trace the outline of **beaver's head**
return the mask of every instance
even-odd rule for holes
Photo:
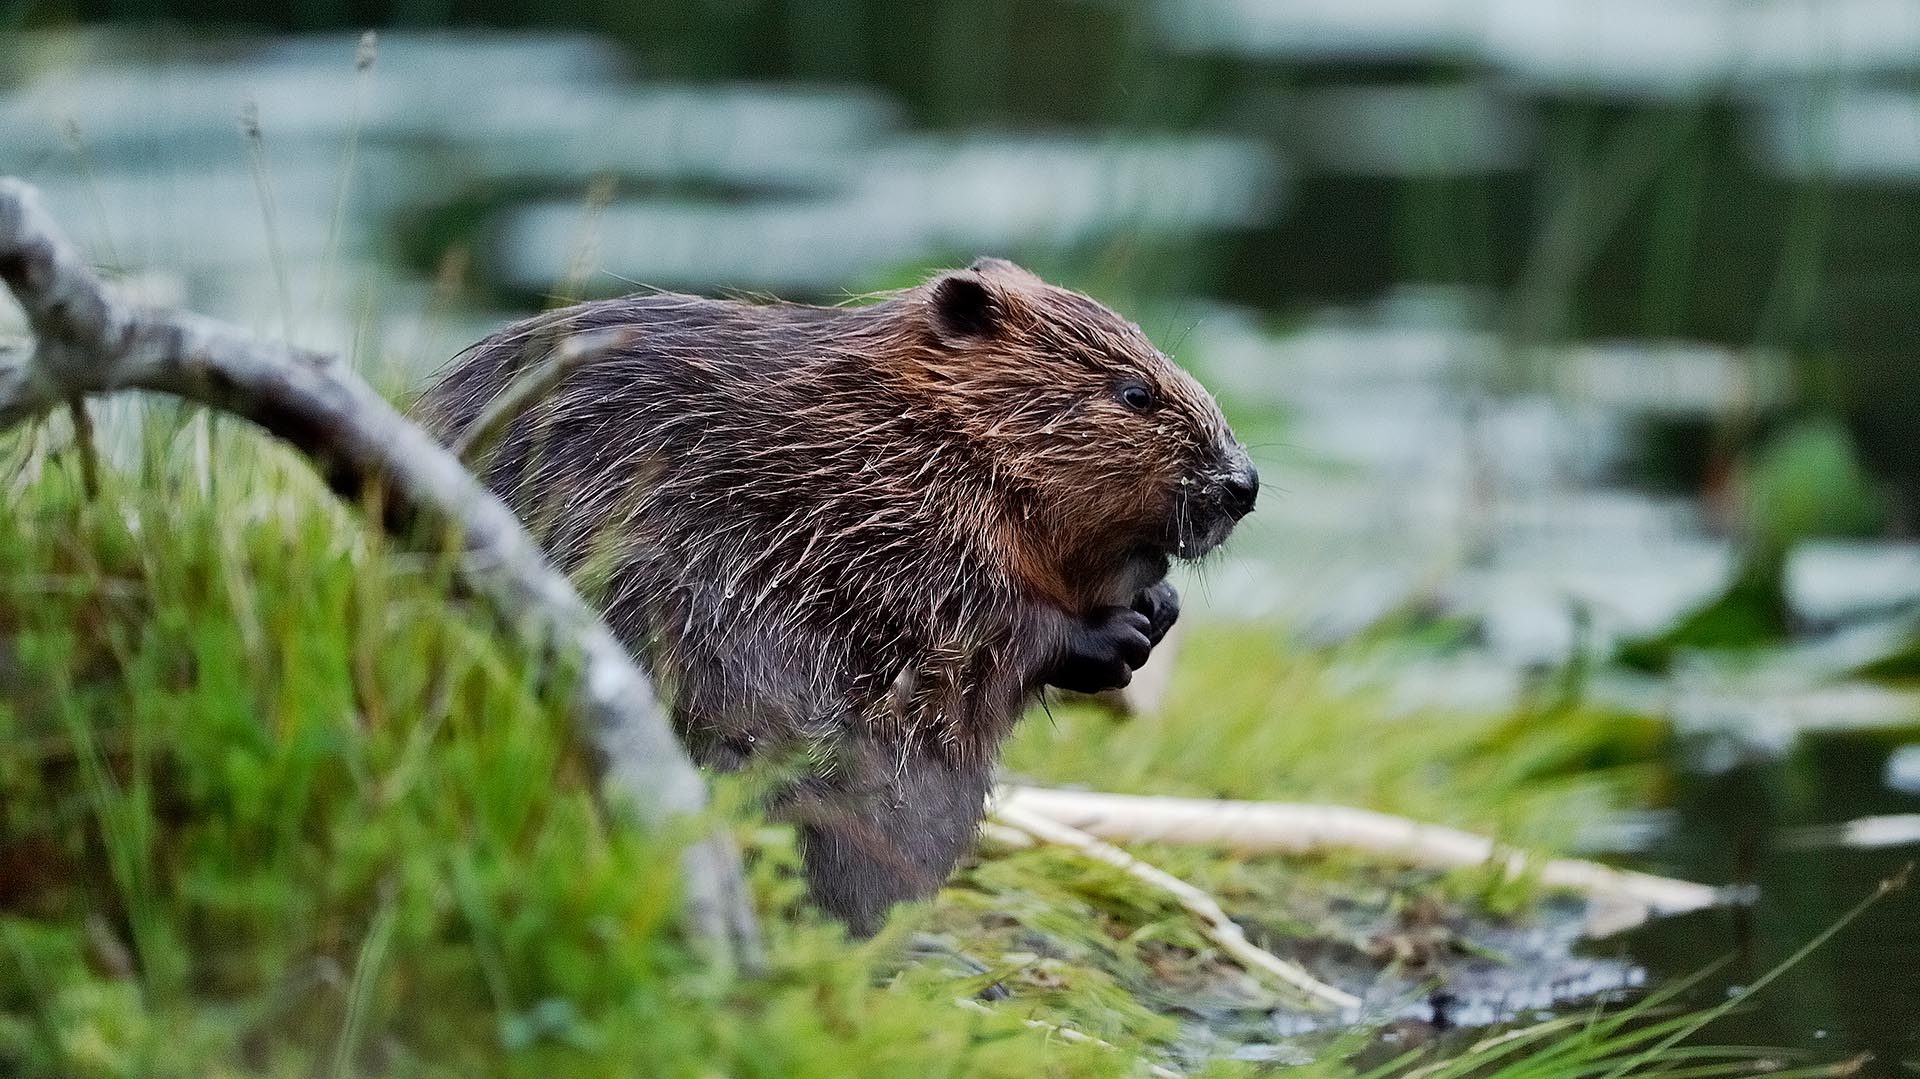
[[[1155,347],[1138,327],[1085,295],[1053,286],[1007,261],[983,258],[966,269],[940,275],[905,295],[927,344],[923,376],[936,381],[939,405],[982,452],[1007,500],[1007,541],[1020,575],[1067,604],[1116,603],[1114,591],[1134,589],[1163,575],[1170,558],[1197,559],[1217,547],[1255,504],[1259,476],[1208,392]]]

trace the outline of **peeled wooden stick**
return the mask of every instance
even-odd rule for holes
[[[598,615],[550,563],[510,510],[485,490],[460,462],[344,366],[329,357],[257,339],[238,328],[190,314],[136,309],[113,299],[42,206],[36,190],[17,179],[0,177],[0,276],[26,312],[36,345],[29,355],[0,350],[0,431],[84,396],[130,389],[168,394],[248,419],[309,457],[331,487],[355,505],[377,498],[377,519],[399,538],[428,551],[461,550],[461,579],[506,618],[544,644],[573,651],[582,665],[575,707],[584,742],[594,748],[602,790],[617,809],[654,819],[698,816],[708,806],[705,782],[676,739],[651,683]],[[759,937],[731,837],[717,833],[687,850],[684,881],[690,923],[719,958],[754,968],[761,963]]]
[[[1357,1011],[1362,1002],[1355,996],[1319,981],[1303,969],[1253,944],[1212,897],[1192,884],[1137,859],[1121,849],[1045,815],[1007,800],[996,800],[991,810],[991,821],[1049,844],[1061,846],[1122,870],[1137,879],[1172,895],[1183,907],[1199,919],[1204,933],[1221,949],[1250,971],[1270,977],[1318,1002],[1348,1012]]]
[[[1100,839],[1121,842],[1150,842],[1223,847],[1254,853],[1306,854],[1333,848],[1356,849],[1422,867],[1451,868],[1498,864],[1515,877],[1530,872],[1544,885],[1642,905],[1657,913],[1670,914],[1707,908],[1726,901],[1728,895],[1713,887],[1570,859],[1542,859],[1502,846],[1486,836],[1380,813],[1336,806],[1140,796],[1017,787],[999,789],[994,803],[997,816],[1009,811],[1055,822]]]

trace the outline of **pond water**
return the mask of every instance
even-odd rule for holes
[[[1685,1000],[1708,1007],[1738,987],[1751,984],[1920,857],[1920,844],[1861,850],[1819,841],[1805,829],[1867,817],[1920,812],[1920,795],[1899,792],[1886,783],[1888,761],[1900,742],[1890,737],[1849,734],[1806,735],[1785,757],[1749,760],[1712,773],[1680,768],[1672,822],[1637,860],[1651,870],[1712,882],[1753,884],[1756,898],[1752,906],[1720,909],[1650,923],[1605,946],[1644,965],[1656,981],[1685,977],[1726,959]],[[1836,1056],[1870,1052],[1869,1075],[1910,1076],[1920,1069],[1920,888],[1911,886],[1882,898],[1835,937],[1710,1031],[1714,1043],[1790,1047]]]

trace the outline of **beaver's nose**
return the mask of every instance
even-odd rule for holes
[[[1225,509],[1237,520],[1253,511],[1259,489],[1259,476],[1254,466],[1243,457],[1226,476],[1222,486]]]

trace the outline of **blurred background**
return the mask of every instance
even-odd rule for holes
[[[1650,927],[1608,943],[1660,977],[1805,941],[1901,862],[1920,803],[1916,634],[1920,505],[1920,0],[685,0],[529,7],[470,0],[15,3],[0,14],[0,169],[39,184],[62,221],[134,292],[346,354],[398,392],[415,386],[466,343],[535,308],[647,287],[837,302],[985,254],[1003,255],[1118,306],[1215,390],[1259,460],[1269,495],[1227,555],[1188,584],[1199,617],[1276,620],[1308,646],[1344,650],[1346,673],[1414,708],[1502,709],[1531,694],[1564,693],[1668,725],[1667,806],[1582,837],[1587,847],[1688,877],[1761,884],[1758,906]],[[1915,905],[1887,905],[1738,1028],[1760,1042],[1869,1048],[1891,1063],[1920,1056]],[[1870,816],[1886,821],[1871,848],[1819,827]]]

